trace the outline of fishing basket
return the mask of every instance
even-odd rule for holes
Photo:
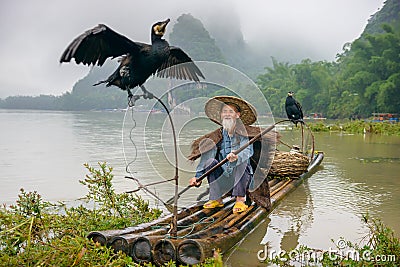
[[[276,151],[272,164],[268,173],[268,176],[275,177],[283,177],[298,178],[302,174],[306,172],[309,164],[309,158],[301,153],[297,152],[292,152]]]

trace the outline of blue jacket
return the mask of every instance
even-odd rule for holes
[[[215,158],[219,161],[223,160],[229,153],[240,148],[248,142],[250,138],[235,133],[231,138],[225,130],[222,130],[222,140],[213,148],[209,150],[201,155],[201,159],[196,169],[196,173],[195,177],[199,177],[204,174],[205,164],[207,160],[211,158]],[[249,145],[248,147],[238,154],[238,160],[233,162],[228,162],[222,165],[224,171],[224,175],[228,175],[232,173],[234,167],[239,164],[245,163],[250,165],[250,158],[253,154],[253,145]],[[252,168],[249,169],[252,171]]]

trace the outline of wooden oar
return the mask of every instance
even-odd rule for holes
[[[290,121],[288,120],[282,120],[265,129],[261,132],[248,141],[248,142],[238,149],[231,152],[236,155],[238,154],[252,144],[261,137],[272,130],[276,125],[277,124],[286,121]],[[224,164],[229,160],[225,158],[222,160],[217,164],[209,170],[202,175],[196,179],[196,183],[201,181],[206,177],[210,175],[211,173]],[[178,193],[177,197],[179,198],[182,194],[189,190],[189,189],[194,186],[190,185],[189,185]],[[175,198],[175,196],[166,201],[166,205],[171,205]]]

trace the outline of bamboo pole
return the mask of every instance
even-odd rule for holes
[[[176,260],[176,246],[184,239],[166,239],[164,235],[141,235],[143,236],[138,236],[133,240],[131,244],[130,249],[126,250],[131,257],[137,262],[142,263],[152,261],[158,265],[162,265],[172,260]],[[224,209],[219,210],[210,216],[210,218],[217,218],[216,222],[220,221],[232,212],[231,208],[232,208],[234,204],[232,201],[228,201],[228,205],[225,205]],[[185,234],[187,232],[191,230],[190,227],[185,229],[178,232],[179,235]],[[178,225],[186,225],[187,221],[182,220],[178,221]],[[211,211],[216,209],[205,209]],[[207,232],[208,228],[203,231]],[[197,227],[202,227],[200,226],[194,226]]]
[[[204,261],[209,254],[213,255],[207,251],[204,251],[206,246],[202,245],[204,244],[198,241],[201,239],[189,239],[182,241],[182,243],[178,246],[177,251],[177,256],[179,261],[190,266],[198,264]]]
[[[190,234],[192,232],[196,232],[204,230],[204,232],[207,232],[207,227],[211,224],[205,225],[198,224],[193,227],[188,227],[182,230],[178,231],[178,235],[177,240],[173,237],[166,239],[165,236],[158,236],[150,237],[149,244],[142,239],[137,241],[147,243],[141,244],[133,244],[133,248],[132,251],[137,251],[137,247],[145,248],[148,249],[150,243],[153,248],[151,252],[152,261],[158,265],[162,265],[172,260],[176,260],[176,248],[183,240],[184,235]],[[224,208],[213,214],[208,218],[216,220],[212,224],[215,224],[219,222],[231,214],[234,203],[233,199],[230,201],[228,201]],[[153,246],[151,238],[158,239]],[[132,258],[139,258],[141,255],[136,255]],[[144,254],[148,256],[148,252]]]
[[[181,242],[177,249],[177,259],[184,264],[193,265],[203,262],[207,258],[213,256],[214,251],[217,249],[222,253],[226,252],[246,235],[247,235],[249,231],[257,226],[265,217],[268,212],[264,208],[260,207],[256,209],[256,211],[249,216],[249,219],[244,221],[239,228],[235,226],[224,231],[207,238],[188,239]]]
[[[224,228],[230,221],[235,219],[235,218],[239,217],[239,220],[234,221],[237,223],[240,219],[244,219],[252,216],[254,212],[253,208],[249,208],[249,212],[248,212],[246,217],[240,217],[240,214],[237,214],[231,213],[225,218],[221,220],[217,223],[215,223],[210,227],[204,230],[198,232],[194,234],[190,235],[187,236],[188,239],[198,239],[207,238],[214,235],[224,232],[225,228]]]
[[[157,235],[155,236],[142,236],[138,238],[132,245],[129,251],[128,255],[132,257],[134,261],[140,263],[144,263],[153,262],[160,266],[167,262],[171,260],[176,261],[176,247],[182,239],[165,238],[167,237],[164,235]]]
[[[270,193],[270,197],[271,197],[281,190],[282,189],[291,182],[290,178],[289,180],[287,180],[283,183],[285,184],[283,184]]]
[[[153,261],[156,265],[160,266],[164,266],[166,264],[171,261],[176,261],[177,259],[176,249],[179,244],[182,241],[179,239],[167,239],[163,238],[165,239],[160,239],[153,244],[152,249],[152,253]]]
[[[168,227],[165,227],[153,230],[150,230],[146,232],[135,233],[127,234],[119,236],[114,236],[109,242],[109,246],[113,248],[115,252],[122,251],[128,255],[129,255],[133,245],[137,242],[140,242],[141,238],[145,236],[162,235],[167,233],[169,229]]]
[[[269,188],[270,188],[280,181],[279,179],[275,178],[273,179],[269,181],[268,180]]]
[[[153,229],[147,227],[148,231],[140,232],[134,232],[111,237],[108,243],[113,248],[115,252],[122,251],[128,254],[132,247],[136,246],[141,247],[146,247],[139,245],[141,246],[135,244],[143,242],[143,237],[146,236],[165,235],[169,233],[171,229],[171,225],[169,224],[169,220],[160,220],[166,224],[159,227],[161,228]],[[195,223],[204,218],[217,213],[219,209],[201,209],[186,217],[182,217],[182,212],[179,217],[181,217],[177,222],[177,227],[186,229],[180,231],[179,234],[182,234],[190,232],[192,228],[191,225]],[[226,198],[223,203],[231,203],[233,200]],[[157,224],[150,227],[155,227],[161,223]],[[146,248],[149,249],[149,247]]]
[[[136,226],[130,227],[123,229],[108,230],[100,231],[93,231],[88,234],[87,238],[99,243],[102,245],[108,244],[113,237],[123,235],[148,231],[157,225],[167,223],[172,220],[173,214],[169,214],[169,215],[159,218],[151,222],[141,224]],[[178,214],[178,219],[186,217],[200,210],[203,207],[196,205],[190,206],[192,207],[182,209]]]
[[[247,208],[247,210],[239,214],[237,214],[237,216],[231,220],[226,224],[224,225],[224,229],[229,229],[231,227],[246,216],[253,210],[255,206],[251,205],[251,206]]]
[[[214,235],[219,233],[223,231],[224,229],[224,225],[227,223],[237,215],[233,214],[230,213],[228,216],[219,222],[204,230],[198,231],[198,232],[187,236],[186,238],[193,239],[199,239]]]
[[[146,236],[140,236],[142,237],[138,237],[132,245],[130,249],[128,255],[132,257],[133,258],[135,262],[142,263],[147,263],[152,261],[152,256],[151,251],[152,247],[151,240],[154,242],[157,241],[159,236],[154,237]]]
[[[285,180],[281,180],[274,185],[275,186],[270,187],[270,192],[272,192],[279,188],[281,186],[285,183]]]
[[[193,233],[197,233],[201,231],[205,231],[214,225],[218,224],[219,222],[223,220],[232,213],[232,208],[234,204],[235,203],[230,203],[230,204],[224,207],[224,209],[223,209],[209,217],[210,219],[211,220],[215,220],[209,224],[202,224],[200,223],[196,224],[193,228],[189,227],[180,231],[178,231],[178,238],[181,238],[186,237]]]
[[[271,199],[271,202],[272,206],[277,206],[277,205],[288,193],[294,189],[304,181],[301,179],[294,179],[296,180],[291,180],[289,183],[284,186],[286,187],[281,188],[281,190],[275,194],[274,195]]]
[[[119,249],[123,251],[128,251],[127,255],[131,255],[137,262],[147,262],[150,258],[154,260],[154,257],[152,247],[158,240],[165,239],[168,229],[164,229],[156,232],[153,231],[151,235],[147,234],[134,235],[132,236],[126,235],[118,237],[118,239],[123,239],[127,242],[122,242],[118,241],[118,245],[122,244],[124,247]],[[230,208],[234,204],[229,200],[227,205],[222,209],[220,211],[216,212],[217,209],[207,209],[203,210],[203,214],[199,213],[202,211],[200,211],[193,215],[191,219],[185,218],[179,221],[178,222],[178,227],[183,226],[189,226],[184,229],[177,232],[179,236],[192,232],[192,227],[189,225],[196,222],[197,215],[211,214],[210,218],[216,218],[230,212]],[[164,258],[169,258],[170,256],[166,255],[162,256],[162,249],[157,251],[158,255],[156,257],[158,261],[162,262]],[[180,239],[173,239],[173,237],[170,239],[172,243],[180,242]],[[169,248],[164,251],[166,254],[170,254],[171,248]],[[197,225],[194,227],[194,231],[198,230],[201,226]]]

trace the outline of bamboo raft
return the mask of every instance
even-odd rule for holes
[[[268,182],[270,189],[271,207],[269,211],[253,203],[247,210],[239,214],[233,214],[232,209],[234,202],[234,198],[228,197],[223,199],[224,207],[212,209],[203,209],[201,205],[196,205],[180,210],[177,217],[178,232],[176,237],[170,237],[172,214],[160,218],[154,221],[119,230],[96,231],[89,233],[88,238],[103,245],[112,247],[116,251],[122,251],[133,258],[135,262],[140,263],[152,262],[160,266],[172,260],[185,265],[194,265],[202,262],[207,258],[212,257],[216,249],[222,254],[230,249],[260,224],[282,199],[309,177],[324,158],[323,152],[316,152],[304,172],[296,177],[282,179],[274,178]]]

